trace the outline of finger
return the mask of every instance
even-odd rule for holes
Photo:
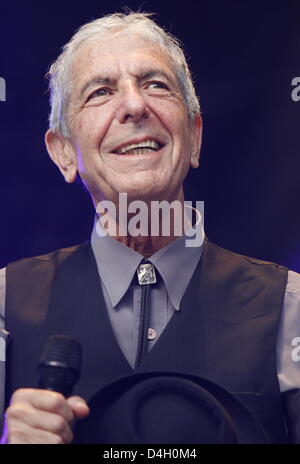
[[[12,431],[8,435],[7,444],[66,444],[70,441],[65,441],[63,437],[45,430],[35,429],[26,424],[19,423],[14,426]]]
[[[65,418],[66,422],[71,422],[74,418],[73,412],[63,395],[57,392],[50,391],[46,390],[36,389],[31,389],[20,389],[16,390],[12,396],[10,404],[19,403],[27,404],[28,405],[39,410],[48,411],[60,415]]]
[[[9,439],[17,433],[23,437],[24,433],[31,429],[33,436],[39,436],[40,432],[47,432],[54,436],[60,437],[61,441],[64,443],[70,443],[73,439],[73,434],[69,423],[62,416],[49,412],[47,412],[33,408],[27,404],[21,403],[16,403],[7,409],[6,415],[7,427]],[[56,441],[60,441],[57,437]]]
[[[80,419],[87,417],[90,412],[90,411],[89,407],[84,399],[78,396],[72,396],[67,399],[67,401],[75,417],[75,418]]]

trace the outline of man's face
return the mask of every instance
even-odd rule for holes
[[[72,72],[72,92],[67,116],[71,135],[68,149],[71,153],[80,177],[91,194],[95,204],[104,198],[116,200],[119,192],[128,192],[128,199],[159,200],[165,199],[170,201],[180,197],[182,190],[182,183],[192,162],[196,168],[201,126],[200,118],[193,125],[189,122],[187,110],[170,62],[165,54],[157,47],[137,34],[121,31],[104,37],[97,37],[81,46],[73,59]]]

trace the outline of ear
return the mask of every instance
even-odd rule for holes
[[[53,131],[50,128],[45,135],[45,141],[48,153],[53,162],[57,165],[65,179],[66,182],[71,183],[75,181],[77,173],[77,167],[76,154],[74,148],[69,140],[58,133]]]
[[[203,127],[201,115],[199,113],[195,118],[195,119],[192,123],[192,129],[191,127],[192,135],[192,151],[191,155],[190,164],[192,168],[196,168],[199,166],[199,162],[200,152],[202,140],[202,129]]]

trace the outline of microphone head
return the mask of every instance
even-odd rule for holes
[[[51,335],[46,342],[40,361],[38,368],[39,374],[39,387],[45,389],[56,391],[61,393],[65,396],[70,396],[74,386],[80,377],[82,350],[80,343],[68,336],[64,335]]]

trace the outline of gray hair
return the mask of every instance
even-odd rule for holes
[[[61,133],[64,137],[69,137],[69,128],[66,116],[69,102],[69,99],[72,83],[70,76],[70,70],[73,58],[75,53],[83,43],[94,38],[97,35],[115,32],[126,29],[140,34],[145,38],[151,41],[163,50],[171,60],[187,109],[190,120],[194,120],[196,115],[200,112],[200,107],[198,99],[196,95],[189,68],[179,40],[156,24],[153,20],[150,19],[151,13],[137,13],[129,12],[128,14],[118,13],[110,14],[92,21],[80,27],[67,44],[63,47],[62,52],[51,66],[47,75],[49,79],[50,97],[50,101],[51,111],[49,117],[49,126],[52,130]]]

